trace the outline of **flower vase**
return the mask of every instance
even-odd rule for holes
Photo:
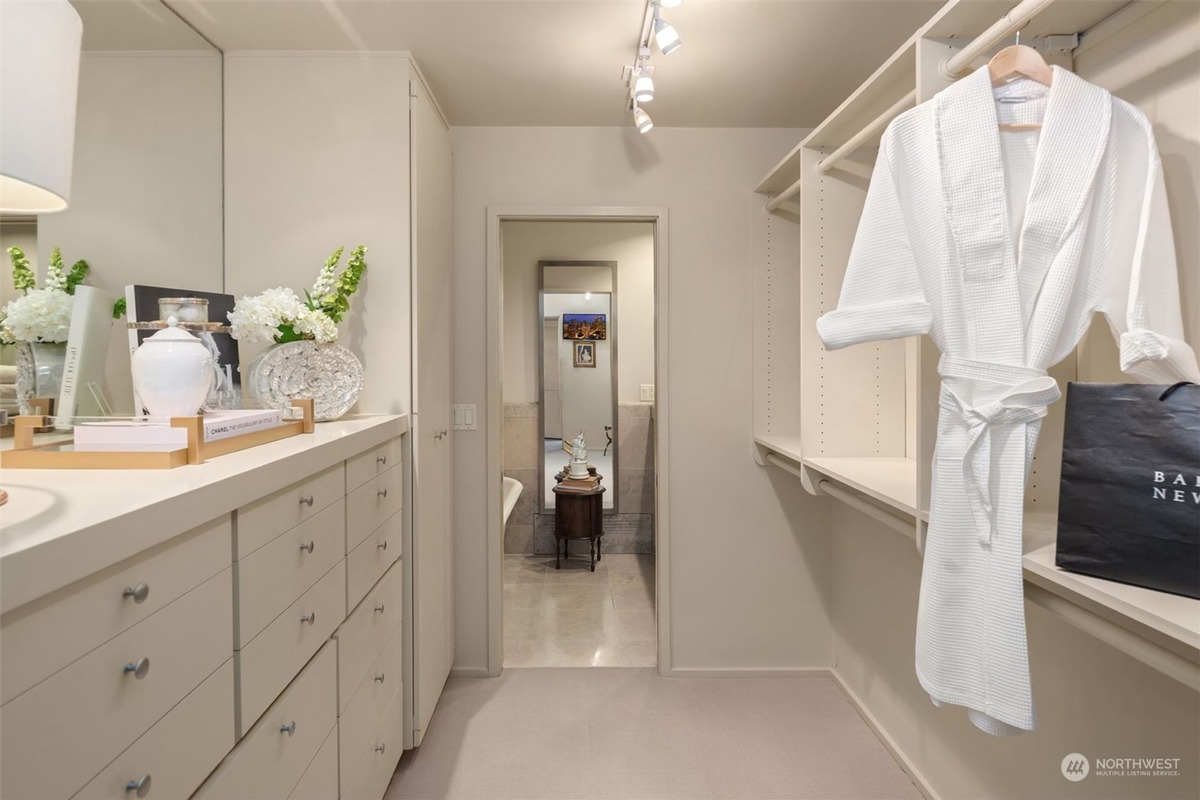
[[[293,399],[312,398],[314,402],[314,418],[319,422],[335,420],[345,414],[356,402],[363,388],[363,366],[353,352],[335,343],[323,344],[307,340],[272,345],[262,352],[251,364],[245,377],[244,390],[264,408],[290,409]]]
[[[18,407],[21,414],[33,414],[38,412],[30,403],[34,398],[49,397],[58,402],[63,377],[66,349],[66,342],[17,342],[17,371],[16,390]]]

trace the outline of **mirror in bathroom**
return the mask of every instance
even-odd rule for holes
[[[0,218],[0,250],[16,244],[25,252],[42,282],[52,247],[60,247],[67,266],[85,259],[92,269],[85,283],[119,298],[129,283],[182,286],[201,291],[223,292],[223,158],[222,54],[159,0],[71,0],[83,23],[70,207],[60,213]],[[123,320],[113,322],[107,348],[97,348],[103,362],[102,391],[114,414],[133,413],[128,339]],[[16,297],[8,254],[3,252],[0,273],[0,307]],[[0,364],[15,364],[15,347],[1,347]]]
[[[606,490],[602,502],[605,513],[616,513],[617,461],[617,326],[616,321],[617,261],[539,261],[540,284],[540,365],[540,427],[544,452],[539,460],[544,511],[553,511],[555,476],[566,466],[569,457],[562,449],[563,440],[571,441],[582,431],[586,440],[590,463],[602,477]]]

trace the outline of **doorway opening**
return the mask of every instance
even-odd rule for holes
[[[498,263],[501,313],[499,451],[495,466],[503,485],[497,553],[499,613],[491,619],[495,667],[652,667],[660,664],[659,563],[661,552],[661,468],[657,378],[661,361],[657,294],[659,255],[659,217],[538,216],[496,218],[494,254]]]

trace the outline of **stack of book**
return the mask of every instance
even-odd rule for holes
[[[600,485],[600,477],[595,474],[591,474],[585,478],[580,478],[564,477],[558,485],[561,490],[582,492],[587,493],[596,491]]]
[[[77,452],[169,452],[188,447],[186,428],[172,428],[169,419],[155,418],[139,418],[131,420],[78,423],[74,428],[74,445]],[[205,442],[212,442],[259,430],[273,428],[283,424],[282,411],[277,410],[231,410],[207,413],[203,418],[202,428]]]

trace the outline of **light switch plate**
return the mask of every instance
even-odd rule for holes
[[[476,411],[476,405],[472,404],[455,404],[453,407],[453,430],[477,430]]]
[[[651,384],[642,384],[640,387],[640,400],[643,402],[654,402],[655,398],[655,385]]]

